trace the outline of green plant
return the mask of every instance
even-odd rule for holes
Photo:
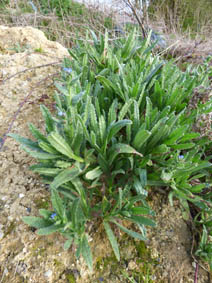
[[[196,214],[194,221],[195,220],[196,227],[198,228],[197,233],[198,236],[200,240],[197,249],[195,253],[195,255],[200,257],[204,260],[209,264],[211,271],[212,269],[212,213],[211,209],[212,207],[210,204],[210,208],[209,210],[207,206],[203,209],[198,211],[200,212]],[[204,192],[205,196],[205,200],[211,204],[211,199],[212,195],[210,189],[208,189],[208,190]]]
[[[40,53],[44,53],[44,51],[40,46],[39,48],[35,48],[34,51],[35,52]]]
[[[93,45],[87,42],[79,42],[77,47],[69,52],[75,60],[65,60],[60,80],[55,83],[57,90],[55,94],[56,112],[53,116],[45,106],[41,107],[46,127],[46,135],[42,134],[34,125],[30,125],[30,130],[36,141],[29,140],[14,134],[9,135],[22,144],[23,149],[38,160],[38,164],[31,166],[31,170],[40,174],[46,183],[50,184],[51,198],[53,209],[49,211],[41,209],[40,213],[43,218],[35,217],[23,217],[26,223],[38,229],[37,233],[43,235],[58,231],[67,238],[65,245],[66,250],[74,242],[77,247],[76,256],[83,256],[90,269],[92,269],[92,254],[88,243],[90,227],[99,224],[103,226],[118,261],[120,256],[117,240],[113,231],[115,226],[131,236],[141,240],[146,240],[146,226],[156,226],[151,218],[155,215],[146,201],[148,186],[169,187],[170,202],[174,196],[179,198],[186,209],[191,202],[199,208],[206,210],[210,207],[211,199],[206,200],[203,192],[206,186],[210,186],[210,173],[211,163],[204,157],[204,150],[208,142],[197,133],[191,130],[198,116],[211,111],[211,100],[204,104],[200,101],[195,109],[188,107],[196,86],[209,87],[207,67],[193,69],[189,68],[183,73],[174,65],[152,55],[151,51],[155,44],[150,45],[151,33],[145,41],[134,30],[128,38],[118,39],[110,43],[107,33],[99,39],[92,31]],[[138,232],[128,228],[124,225],[127,220],[137,226]],[[199,184],[193,187],[191,180],[198,180]]]
[[[40,2],[39,0],[39,5],[42,12],[45,14],[52,13],[50,12],[55,11],[57,16],[60,18],[62,18],[65,16],[81,16],[85,14],[86,13],[86,9],[84,5],[73,1],[66,0],[60,1],[62,0],[52,0],[54,1],[41,0]]]
[[[7,4],[8,5],[9,4],[9,0],[2,0],[0,4],[0,10],[4,10]]]
[[[11,50],[17,52],[15,53],[20,53],[25,51],[26,50],[30,48],[30,46],[26,45],[21,45],[18,43],[16,44],[15,44],[13,48],[9,48],[8,50]]]
[[[152,283],[155,281],[151,279],[152,275],[151,274],[151,270],[149,266],[147,265],[148,266],[144,266],[144,270],[137,272],[139,271],[133,271],[129,272],[123,271],[122,274],[125,279],[127,279],[127,282],[132,283]]]
[[[195,253],[195,255],[200,257],[208,263],[210,267],[211,270],[212,268],[212,242],[211,235],[212,237],[211,228],[211,219],[210,222],[210,231],[209,233],[208,229],[209,228],[204,225],[203,224],[203,228],[199,245]]]

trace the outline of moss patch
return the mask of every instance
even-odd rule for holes
[[[66,278],[68,282],[69,283],[75,283],[76,281],[76,280],[73,274],[66,274]]]
[[[16,226],[15,221],[12,221],[8,227],[7,228],[4,235],[4,238],[8,235],[12,233],[14,230]]]
[[[34,202],[36,206],[37,209],[48,209],[50,205],[50,201],[48,197],[47,199],[45,198],[46,199],[42,198],[38,198],[40,199],[35,199]]]

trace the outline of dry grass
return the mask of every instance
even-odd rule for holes
[[[154,5],[149,9],[149,16],[152,20],[157,22],[162,21],[165,29],[169,32],[174,33],[178,33],[182,34],[184,33],[189,34],[193,37],[199,35],[207,37],[212,34],[212,20],[211,16],[212,12],[212,4],[211,0],[200,0],[196,1],[192,0],[178,0],[174,1],[162,0],[154,1]]]
[[[95,5],[95,10],[93,6],[86,7],[82,5],[73,6],[72,13],[68,15],[64,15],[61,9],[61,17],[57,15],[56,11],[52,10],[45,14],[42,10],[38,0],[34,1],[34,3],[37,9],[37,12],[33,11],[32,7],[29,5],[29,1],[25,0],[14,0],[9,2],[9,4],[0,6],[0,24],[8,26],[31,26],[38,28],[44,32],[48,39],[59,42],[66,47],[71,47],[76,40],[85,38],[86,31],[91,29],[95,32],[104,32],[105,28],[113,29],[115,16],[114,13],[107,11],[102,12]]]

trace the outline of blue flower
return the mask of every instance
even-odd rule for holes
[[[50,219],[54,219],[56,215],[57,217],[57,214],[56,213],[52,213],[50,217],[52,218]]]
[[[180,159],[184,159],[184,155],[179,155],[178,158]]]
[[[71,73],[72,72],[72,68],[70,68],[64,67],[63,70],[68,73]]]
[[[64,116],[66,114],[64,112],[60,111],[58,112],[58,116]]]

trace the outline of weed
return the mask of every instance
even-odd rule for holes
[[[198,101],[196,108],[189,107],[195,88],[200,86],[204,89],[209,86],[210,68],[208,64],[192,69],[189,66],[185,72],[180,71],[172,62],[166,62],[157,56],[153,56],[151,52],[155,45],[150,43],[151,33],[145,41],[134,31],[127,37],[110,42],[107,32],[99,37],[92,31],[92,45],[87,33],[87,41],[77,43],[77,47],[69,51],[74,60],[65,60],[62,70],[61,79],[55,83],[57,90],[55,95],[56,113],[52,114],[45,106],[40,106],[44,118],[46,134],[41,133],[34,125],[29,125],[36,142],[13,134],[9,135],[22,144],[22,149],[38,160],[38,164],[31,166],[31,170],[40,174],[46,183],[50,185],[52,206],[54,210],[40,209],[39,212],[42,217],[23,217],[24,222],[36,228],[39,235],[47,235],[54,232],[59,232],[67,238],[63,248],[68,249],[73,243],[77,246],[76,257],[83,256],[88,266],[92,271],[92,255],[89,243],[88,227],[98,224],[103,227],[113,249],[116,260],[120,260],[118,241],[113,230],[118,228],[129,235],[142,241],[146,240],[146,226],[155,227],[154,213],[149,206],[146,199],[148,195],[147,186],[169,187],[169,198],[171,205],[174,198],[178,198],[185,209],[189,210],[189,203],[207,214],[212,207],[211,194],[205,194],[205,190],[211,183],[210,175],[211,169],[210,159],[206,158],[204,152],[209,143],[208,139],[191,130],[199,116],[210,112],[212,108],[211,99],[206,103]],[[136,225],[134,231],[125,227],[126,220]],[[200,251],[210,251],[204,240]],[[210,261],[210,256],[204,258]],[[203,234],[204,238],[210,234]]]
[[[35,52],[40,53],[44,53],[44,51],[41,47],[39,48],[34,49]]]

